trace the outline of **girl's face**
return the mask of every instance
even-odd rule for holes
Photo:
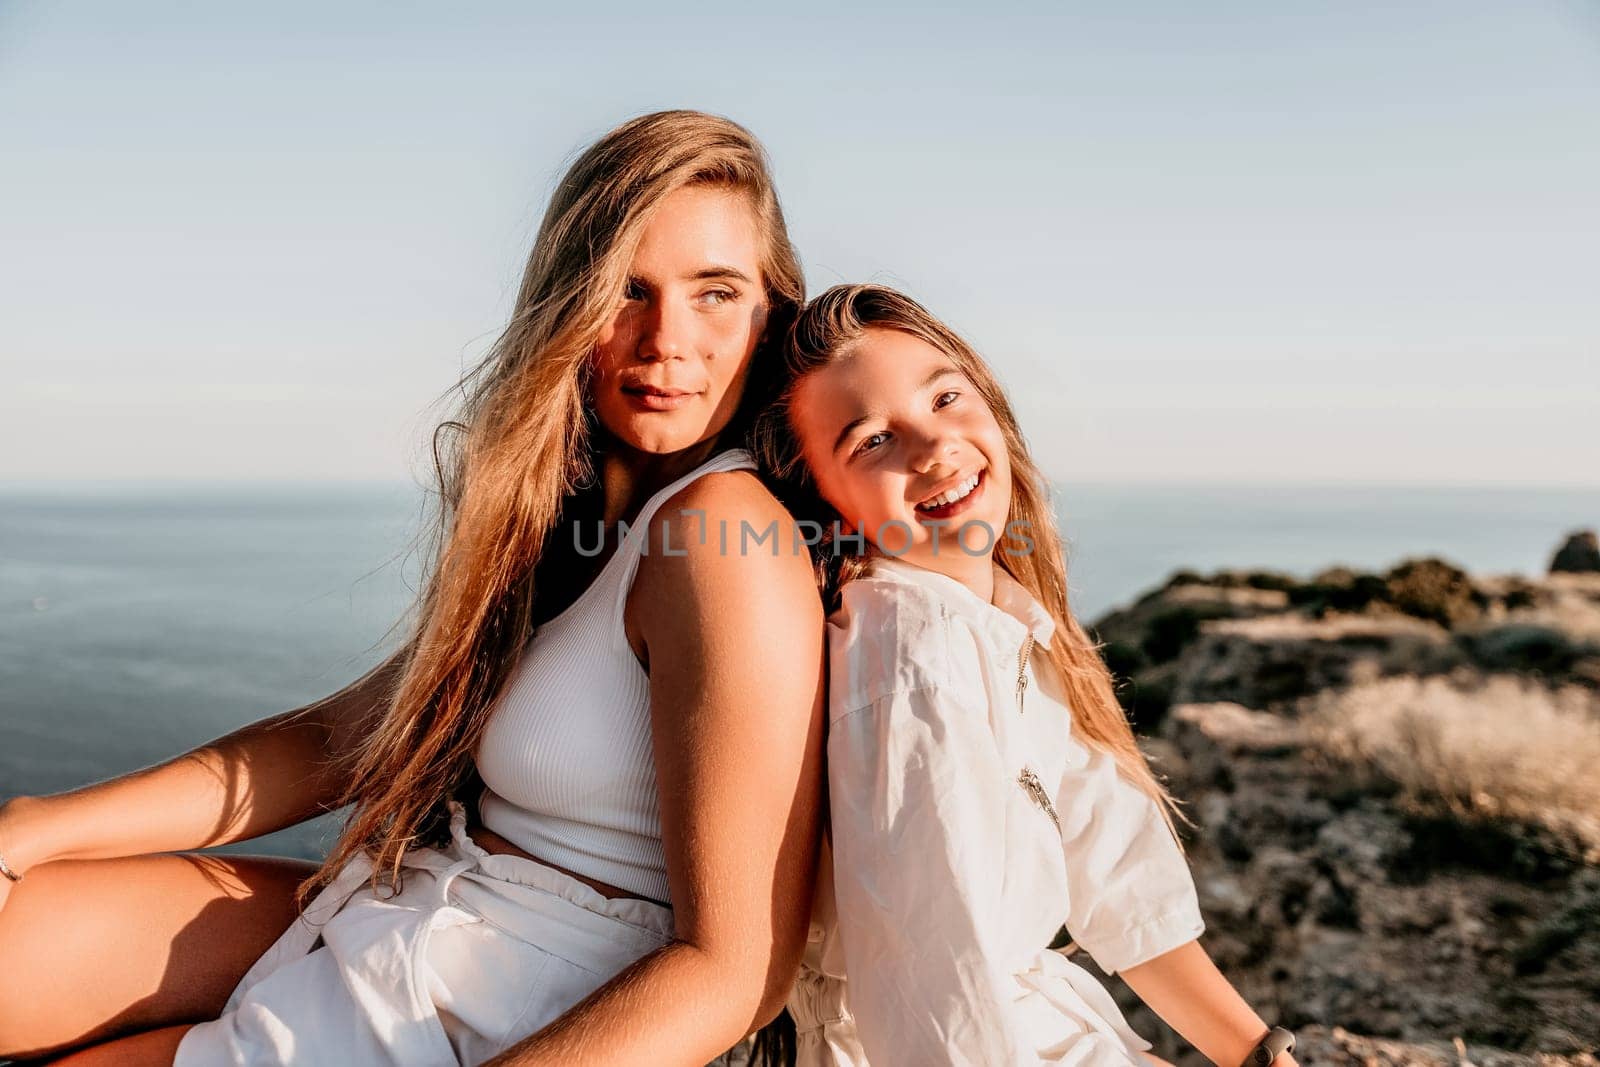
[[[805,376],[797,385],[791,409],[803,456],[822,496],[840,513],[845,529],[863,533],[869,547],[967,582],[988,586],[993,546],[1004,536],[1011,495],[1009,460],[1001,428],[975,386],[943,351],[911,334],[872,327],[845,356]]]
[[[767,305],[760,264],[761,240],[755,212],[744,193],[712,186],[687,186],[666,197],[648,222],[634,257],[623,299],[599,336],[592,358],[592,401],[602,425],[616,439],[638,451],[657,454],[676,452],[712,438],[728,424],[742,397],[749,364],[766,322]]]

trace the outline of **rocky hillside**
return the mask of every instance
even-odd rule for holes
[[[1196,825],[1187,846],[1210,927],[1204,944],[1260,1013],[1298,1031],[1302,1064],[1600,1065],[1600,630],[1600,555],[1590,534],[1575,536],[1556,556],[1559,569],[1540,579],[1472,576],[1440,559],[1408,561],[1381,575],[1336,568],[1307,579],[1269,572],[1186,573],[1093,625],[1150,755]],[[1203,1063],[1124,988],[1112,982],[1138,1031],[1160,1037],[1155,1051],[1181,1065]]]

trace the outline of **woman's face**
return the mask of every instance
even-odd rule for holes
[[[801,379],[790,409],[804,459],[823,498],[839,512],[847,529],[860,532],[883,552],[965,581],[978,559],[986,570],[991,547],[1004,536],[1011,495],[1011,476],[1003,432],[978,390],[943,351],[908,333],[876,328],[867,330],[849,353]]]
[[[684,187],[667,196],[651,218],[633,259],[624,297],[598,339],[593,355],[592,400],[601,423],[614,438],[638,451],[657,454],[677,452],[713,437],[727,425],[741,401],[750,361],[760,339],[767,315],[759,226],[749,198],[742,192],[704,185]]]

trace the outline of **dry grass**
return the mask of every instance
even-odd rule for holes
[[[1460,816],[1513,820],[1541,826],[1574,845],[1590,862],[1600,861],[1600,717],[1600,695],[1576,685],[1555,689],[1514,675],[1488,675],[1471,679],[1395,677],[1313,697],[1304,720],[1316,745],[1335,757],[1379,772],[1419,801],[1441,803]]]

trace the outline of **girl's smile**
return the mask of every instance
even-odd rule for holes
[[[977,506],[986,487],[985,471],[981,469],[971,474],[960,478],[947,488],[943,488],[925,500],[914,506],[920,514],[936,520],[947,520],[955,518]]]
[[[804,459],[822,496],[839,513],[843,526],[862,535],[875,549],[960,580],[987,598],[992,585],[992,549],[1006,532],[1012,493],[1009,456],[1002,429],[979,390],[942,349],[912,333],[886,328],[868,328],[839,358],[805,375],[796,386],[791,416]]]

